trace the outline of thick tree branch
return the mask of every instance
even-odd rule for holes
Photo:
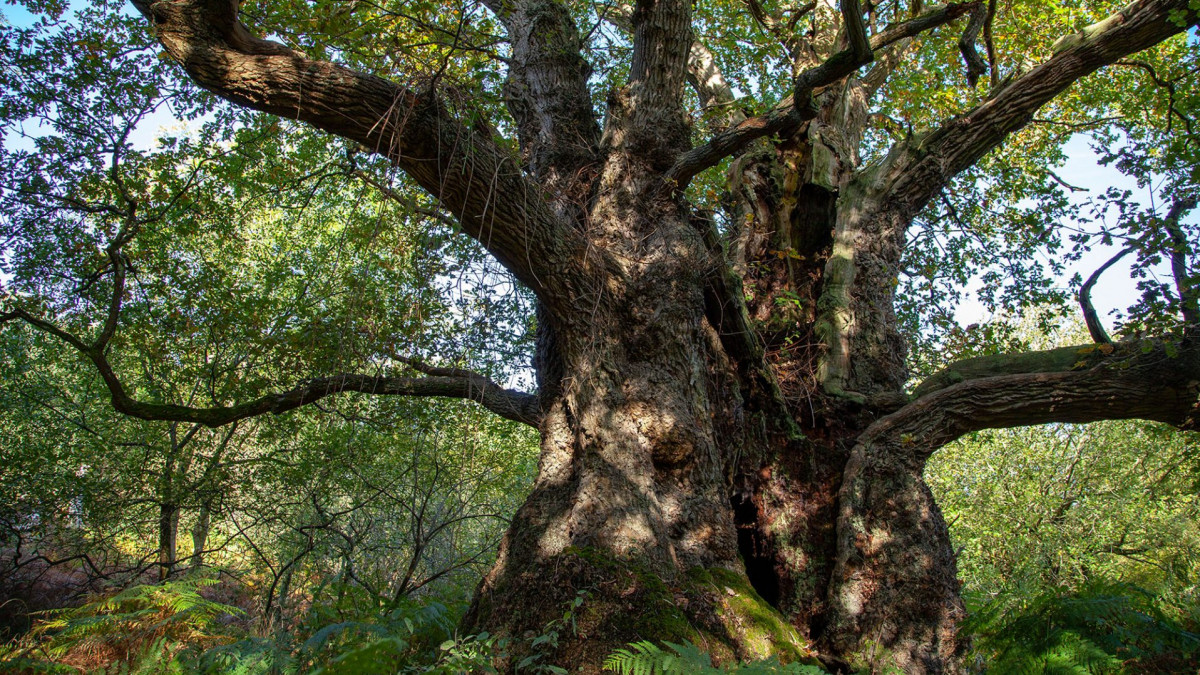
[[[1079,361],[1067,366],[1068,350],[1008,357],[989,357],[991,364],[976,363],[977,370],[1009,373],[970,378],[927,394],[871,425],[860,435],[848,461],[839,493],[836,560],[829,594],[831,619],[827,640],[844,648],[854,648],[900,608],[905,612],[919,612],[935,606],[939,611],[960,612],[952,562],[925,555],[911,557],[907,551],[949,551],[946,525],[921,477],[927,459],[936,449],[972,430],[1059,422],[1089,422],[1106,419],[1146,418],[1192,429],[1200,416],[1200,342],[1186,338],[1179,342],[1165,341],[1073,348]],[[936,643],[937,637],[901,627],[888,642]],[[1019,371],[1030,363],[1059,364],[1060,370]]]
[[[745,4],[750,11],[751,15],[760,26],[777,39],[786,44],[787,37],[783,33],[782,28],[778,19],[767,12],[759,0],[745,0]]]
[[[980,429],[1062,422],[1090,422],[1099,420],[1141,418],[1187,427],[1195,423],[1200,383],[1200,342],[1186,338],[1180,343],[1168,339],[1104,345],[1085,345],[1017,355],[982,357],[955,364],[935,377],[942,386],[922,384],[918,399],[869,428],[859,441],[907,434],[926,454],[968,432]]]
[[[1172,272],[1180,302],[1180,311],[1189,332],[1200,330],[1200,294],[1196,289],[1188,269],[1188,258],[1191,253],[1190,245],[1180,225],[1181,218],[1195,208],[1198,200],[1194,197],[1178,198],[1172,206],[1163,222],[1164,227],[1170,236],[1172,245],[1170,256]]]
[[[687,0],[636,0],[630,19],[633,48],[628,79],[628,86],[614,93],[609,102],[608,126],[605,131],[605,142],[643,163],[654,172],[670,166],[673,158],[690,146],[690,127],[683,108],[683,87],[686,81],[692,36],[691,25],[691,3]]]
[[[531,172],[554,188],[574,179],[582,168],[594,161],[600,135],[587,83],[592,68],[583,55],[583,41],[567,7],[555,0],[494,0],[488,4],[505,25],[512,51],[504,93],[509,109],[517,123],[522,153]]]
[[[69,344],[92,362],[109,391],[114,408],[121,413],[144,420],[188,422],[215,428],[267,413],[281,414],[339,393],[350,392],[378,395],[430,396],[473,400],[501,417],[536,427],[541,417],[537,396],[504,388],[485,376],[468,370],[439,368],[406,361],[415,370],[428,374],[422,377],[371,376],[358,374],[344,374],[310,379],[286,391],[265,395],[243,404],[205,408],[170,404],[147,403],[131,397],[108,360],[103,346],[86,344],[77,337],[22,309],[17,308],[0,315],[0,325],[11,320],[20,320]]]
[[[916,400],[934,392],[968,380],[1007,375],[1065,371],[1071,369],[1083,356],[1079,351],[1085,347],[1072,346],[1048,350],[1025,352],[1017,354],[992,355],[963,359],[955,362],[926,379],[915,388],[911,396],[911,400]],[[1084,353],[1090,354],[1093,350]]]
[[[756,140],[779,133],[796,126],[812,116],[805,118],[795,106],[789,105],[766,114],[746,119],[735,126],[716,135],[708,142],[680,155],[673,166],[664,175],[664,183],[673,189],[681,190],[700,172],[718,164],[725,157],[736,155]]]
[[[858,0],[843,0],[841,7],[848,46],[819,65],[805,70],[796,77],[791,106],[785,105],[767,114],[746,120],[735,127],[718,135],[708,142],[680,155],[664,176],[664,184],[674,190],[682,190],[696,174],[720,162],[723,158],[734,154],[759,139],[814,118],[818,112],[812,104],[812,96],[815,89],[827,86],[845,77],[872,60],[873,55],[863,22],[861,5]]]
[[[735,106],[735,97],[732,89],[718,65],[713,54],[699,37],[693,34],[687,66],[687,80],[697,95],[702,109],[708,111],[720,108],[724,109],[719,116],[724,124],[729,126],[738,124],[744,120],[745,116],[739,108]]]
[[[677,105],[681,94],[680,87],[685,77],[687,60],[692,38],[690,20],[692,3],[681,0],[636,0],[631,20],[633,36],[633,52],[630,64],[629,82],[636,91],[637,104],[657,107]]]
[[[1077,33],[1059,40],[1054,46],[1054,54],[1045,62],[1002,89],[986,102],[910,145],[906,150],[909,158],[897,166],[902,169],[891,188],[888,203],[904,209],[910,217],[926,204],[953,176],[978,161],[982,156],[1002,143],[1009,135],[1027,125],[1035,112],[1079,79],[1130,54],[1143,50],[1182,32],[1197,19],[1185,0],[1137,0],[1112,16]],[[1176,23],[1176,16],[1187,16],[1186,25]]]
[[[871,37],[870,43],[873,50],[879,50],[903,39],[914,37],[920,34],[941,26],[969,13],[973,12],[976,7],[980,6],[981,0],[973,0],[969,2],[952,3],[941,6],[936,6],[913,18],[899,23],[890,25]]]
[[[822,64],[806,70],[796,77],[793,96],[794,105],[809,119],[816,115],[815,111],[808,111],[811,105],[813,90],[827,86],[849,75],[861,67],[871,62],[874,57],[871,43],[867,36],[860,0],[842,0],[841,7],[843,30],[847,44],[846,48],[834,54]]]
[[[549,303],[570,295],[561,285],[575,281],[563,272],[563,261],[582,260],[583,242],[551,209],[542,190],[527,180],[509,153],[497,145],[487,129],[470,127],[449,114],[432,91],[420,92],[328,62],[309,59],[288,47],[254,37],[237,19],[238,0],[184,0],[152,2],[137,0],[134,5],[153,21],[161,44],[198,84],[239,105],[301,121],[357,142],[389,159],[445,205],[458,218],[467,233],[481,242],[507,269]]]
[[[859,5],[856,0],[843,4],[842,9],[848,29],[849,46],[819,65],[802,72],[797,78],[792,101],[766,114],[747,119],[713,137],[710,141],[682,154],[665,174],[665,183],[675,189],[683,189],[695,175],[717,164],[726,157],[736,155],[758,139],[781,133],[815,117],[816,111],[811,105],[813,91],[844,78],[873,60],[873,51],[948,23],[980,6],[978,2],[956,3],[932,9],[913,19],[894,25],[867,39]]]
[[[696,94],[702,108],[706,111],[719,107],[725,108],[724,121],[727,125],[740,123],[746,116],[734,105],[736,101],[733,91],[717,63],[715,56],[700,37],[693,32],[690,39],[691,43],[688,54],[686,79]],[[633,32],[632,17],[632,9],[624,4],[608,5],[602,19],[631,36]]]
[[[135,214],[136,203],[130,200],[126,215],[128,222],[106,248],[113,275],[113,290],[100,332],[91,343],[18,306],[0,314],[0,326],[11,321],[21,321],[66,343],[91,361],[109,391],[114,408],[120,412],[140,419],[194,423],[217,427],[267,413],[280,414],[338,393],[349,392],[388,395],[433,396],[474,400],[500,416],[536,427],[540,418],[540,408],[536,396],[503,388],[487,377],[469,370],[434,367],[407,358],[400,361],[427,376],[416,378],[345,374],[308,380],[287,391],[262,396],[250,402],[238,405],[204,408],[166,404],[145,403],[130,396],[108,359],[108,346],[116,332],[125,293],[126,263],[122,249],[135,235],[138,229]]]
[[[981,4],[976,4],[971,11],[971,17],[958,43],[959,49],[967,67],[966,75],[969,87],[974,87],[979,77],[989,71],[989,64],[980,57],[976,46],[978,38],[988,19],[988,8]]]
[[[904,351],[893,317],[894,280],[904,246],[904,236],[914,216],[957,175],[1031,121],[1036,111],[1080,78],[1131,53],[1145,49],[1185,30],[1176,20],[1182,15],[1191,24],[1197,18],[1184,0],[1138,0],[1108,19],[1057,43],[1050,59],[996,93],[994,97],[929,134],[913,136],[895,145],[884,160],[864,167],[843,193],[854,192],[857,209],[839,213],[833,254],[826,267],[826,279],[821,300],[823,334],[829,349],[822,364],[825,387],[832,392],[859,392],[869,397],[877,392],[899,390],[903,385],[903,360],[895,355]]]

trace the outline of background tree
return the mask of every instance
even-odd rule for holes
[[[1158,425],[1123,420],[1086,426],[1059,425],[973,433],[933,457],[926,474],[950,522],[952,538],[960,548],[959,568],[969,606],[978,662],[996,672],[1074,668],[1080,672],[1184,672],[1200,647],[1196,628],[1197,519],[1195,438]]]
[[[467,616],[466,625],[516,636],[545,625],[583,587],[595,589],[579,633],[558,646],[558,661],[593,668],[614,645],[640,638],[705,640],[719,656],[800,655],[816,647],[829,665],[887,662],[914,673],[958,669],[962,608],[947,528],[921,474],[931,453],[963,433],[989,427],[1140,417],[1188,426],[1196,405],[1195,287],[1183,219],[1152,211],[1168,238],[1133,235],[1150,257],[1171,252],[1178,302],[1154,307],[1159,340],[970,359],[950,366],[909,393],[902,320],[945,327],[945,313],[921,316],[896,291],[920,274],[934,301],[967,267],[982,268],[995,302],[1018,304],[1046,299],[1049,270],[1012,262],[1061,245],[1062,190],[1032,189],[1049,208],[1040,216],[1020,203],[1065,138],[1054,127],[1087,128],[1122,112],[1125,87],[1095,86],[1115,71],[1142,78],[1142,66],[1098,71],[1143,50],[1189,74],[1194,52],[1180,36],[1197,18],[1183,0],[1141,0],[1122,8],[969,3],[932,7],[909,3],[703,5],[669,0],[610,6],[518,1],[454,6],[264,2],[241,8],[236,0],[133,1],[142,23],[101,2],[89,16],[141,50],[144,66],[89,76],[138,100],[92,96],[109,137],[85,154],[61,140],[87,135],[56,94],[30,69],[16,71],[50,96],[7,96],[9,127],[39,117],[59,132],[10,153],[14,282],[3,318],[59,337],[97,368],[117,410],[142,419],[219,427],[269,412],[281,413],[346,392],[465,397],[541,433],[540,472]],[[377,284],[382,260],[326,277],[325,298],[351,288],[350,313],[319,302],[266,327],[238,307],[234,273],[224,286],[233,319],[187,317],[229,327],[240,348],[212,360],[196,347],[157,361],[199,388],[138,383],[125,355],[139,346],[126,331],[140,250],[190,214],[193,188],[203,194],[197,232],[220,231],[242,185],[221,172],[258,169],[274,153],[310,163],[334,142],[273,121],[224,112],[227,134],[260,127],[276,142],[249,161],[176,163],[164,152],[132,164],[126,123],[155,91],[122,86],[165,77],[195,115],[214,102],[174,80],[141,25],[194,82],[235,104],[312,126],[347,140],[339,173],[387,204],[405,205],[399,223],[454,222],[536,299],[536,396],[502,387],[504,370],[476,369],[469,340],[416,338],[431,322],[377,332],[360,312],[387,306],[392,289]],[[1129,122],[1135,145],[1176,114],[1179,77],[1149,64],[1157,86],[1142,105],[1168,114]],[[74,277],[47,285],[47,252],[74,240]],[[40,62],[37,31],[15,32],[7,48],[13,61]],[[483,317],[501,332],[522,333],[533,317],[505,312]],[[159,274],[144,286],[147,308],[183,281]],[[91,41],[61,38],[56,53],[85,62]],[[1196,182],[1186,171],[1172,185],[1183,215]],[[1023,141],[1014,153],[990,160],[987,155],[1019,131]],[[929,253],[949,239],[957,256],[936,265]],[[319,241],[323,219],[289,218]],[[353,202],[328,192],[318,201],[334,211]],[[423,289],[437,284],[437,272],[404,279]],[[955,190],[980,209],[962,220]],[[503,308],[526,308],[517,294]]]

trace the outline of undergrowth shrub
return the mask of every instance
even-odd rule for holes
[[[1047,591],[1034,595],[1026,602],[1018,604],[1001,600],[988,603],[973,611],[963,628],[974,635],[975,666],[978,671],[1007,674],[1038,673],[1073,675],[1196,672],[1200,653],[1200,635],[1188,630],[1162,610],[1153,594],[1129,584],[1106,583],[1090,585],[1076,592]]]
[[[55,671],[52,665],[65,667],[64,672],[76,672],[72,667],[95,673],[110,663],[124,663],[131,672],[162,672],[162,661],[172,661],[175,655],[185,650],[203,650],[227,640],[220,619],[242,615],[242,609],[209,600],[201,595],[200,589],[218,583],[210,578],[195,577],[154,585],[138,585],[78,607],[41,612],[42,618],[23,639],[7,648],[7,653],[0,653],[0,663],[19,664],[22,669]],[[141,665],[147,658],[153,662]]]

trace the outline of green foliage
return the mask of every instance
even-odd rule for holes
[[[1159,607],[1158,599],[1142,589],[1126,584],[1093,584],[1074,592],[1048,590],[1026,600],[1016,610],[998,601],[977,609],[963,628],[975,635],[977,653],[984,658],[990,671],[1001,673],[1057,673],[1079,675],[1154,671],[1157,658],[1169,657],[1169,663],[1181,666],[1200,652],[1200,635],[1185,630]]]
[[[971,435],[935,454],[927,468],[926,476],[951,525],[951,533],[962,553],[959,569],[968,589],[988,597],[1006,596],[1016,598],[1050,589],[1079,589],[1100,578],[1145,587],[1180,607],[1195,605],[1195,588],[1200,570],[1200,505],[1194,489],[1200,480],[1200,455],[1194,438],[1158,424],[1118,421],[1081,426],[1063,425],[983,432]]]
[[[795,675],[827,675],[825,671],[817,666],[794,663],[782,665],[776,657],[746,663],[734,664],[724,667],[715,667],[709,655],[690,642],[679,644],[665,641],[666,650],[648,641],[632,643],[625,649],[619,649],[605,659],[603,669],[623,675],[701,675],[724,673],[737,673],[744,675],[790,674]]]
[[[971,617],[963,629],[974,635],[972,662],[976,669],[999,673],[1169,673],[1197,667],[1197,582],[1200,578],[1200,508],[1195,487],[1200,483],[1200,458],[1194,438],[1154,423],[1115,421],[1082,426],[1060,425],[976,433],[938,452],[925,474],[950,524]]]

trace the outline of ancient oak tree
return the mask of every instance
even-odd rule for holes
[[[131,0],[167,58],[199,86],[241,107],[297,121],[354,143],[355,152],[398,168],[536,298],[536,392],[516,392],[480,374],[416,359],[392,359],[390,373],[317,372],[293,386],[206,408],[137,398],[109,361],[130,266],[121,250],[145,222],[137,198],[118,196],[103,275],[113,288],[108,312],[89,339],[64,331],[35,310],[14,302],[1,317],[58,335],[97,368],[118,410],[135,417],[222,426],[253,415],[283,412],[343,392],[467,398],[541,432],[541,457],[534,490],[512,521],[495,565],[479,587],[465,628],[519,636],[546,625],[579,590],[588,589],[581,629],[558,646],[558,662],[592,672],[612,649],[632,640],[691,640],[724,660],[777,654],[786,660],[819,656],[830,669],[889,664],[914,673],[959,671],[963,609],[946,525],[921,475],[929,455],[962,434],[982,428],[1137,417],[1187,426],[1194,422],[1200,378],[1200,330],[1187,239],[1178,222],[1195,197],[1180,193],[1177,212],[1159,223],[1176,269],[1178,320],[1162,335],[1095,347],[971,358],[952,364],[909,393],[908,342],[897,311],[921,213],[940,203],[959,218],[947,190],[1014,135],[1038,123],[1093,128],[1054,109],[1068,95],[1093,117],[1112,109],[1122,93],[1071,93],[1074,83],[1113,66],[1160,83],[1164,104],[1182,119],[1173,85],[1135,54],[1167,44],[1181,45],[1197,14],[1187,0],[1144,0],[1022,22],[1041,5],[1003,7],[981,0],[927,6],[920,2],[720,2],[641,0],[578,7],[565,0],[494,0],[439,9],[419,3],[246,3],[235,0]],[[492,102],[448,81],[449,56],[415,67],[416,25],[444,50],[497,64],[504,80]],[[998,41],[1005,10],[1019,36],[1006,48]],[[396,17],[404,17],[408,33],[389,34]],[[309,28],[329,39],[304,44]]]

